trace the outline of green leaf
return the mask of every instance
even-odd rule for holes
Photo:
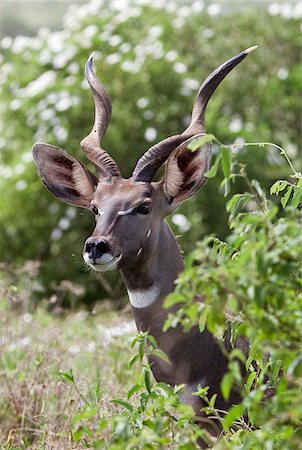
[[[246,360],[246,358],[244,352],[239,348],[235,348],[231,351],[230,356],[230,360],[238,360],[242,362],[244,364]],[[235,363],[234,366],[236,365]]]
[[[222,168],[225,178],[229,179],[231,173],[232,159],[232,154],[230,148],[226,147],[227,146],[222,146],[221,150],[222,162]]]
[[[246,388],[249,393],[251,389],[251,388],[256,377],[256,371],[255,373],[254,371],[250,373],[246,382]]]
[[[146,342],[142,341],[139,346],[138,352],[140,360],[142,361],[145,353],[145,343]]]
[[[171,362],[170,362],[168,357],[161,349],[157,348],[156,348],[152,351],[152,355],[156,356],[163,360],[164,361],[169,364],[171,364]]]
[[[188,145],[188,149],[192,151],[193,152],[200,149],[205,143],[211,142],[214,140],[216,140],[215,136],[211,134],[206,134],[206,135],[193,139]]]
[[[148,394],[144,393],[140,395],[140,404],[143,411],[145,411],[148,401],[150,398],[150,394]]]
[[[217,399],[217,394],[214,394],[211,398],[209,404],[210,407],[214,408],[215,407],[216,397]]]
[[[236,194],[231,197],[231,199],[227,202],[226,207],[226,209],[227,211],[232,213],[236,207],[236,206],[240,199],[242,195],[243,194]]]
[[[146,339],[149,343],[150,344],[154,347],[158,346],[157,345],[157,342],[155,337],[149,334],[147,334]]]
[[[285,180],[278,180],[271,186],[270,190],[270,194],[279,194],[279,192],[283,191],[289,183]]]
[[[136,384],[128,391],[127,396],[128,400],[136,393],[140,390],[142,389],[142,385],[140,384]]]
[[[227,373],[226,373],[223,378],[221,384],[221,391],[224,398],[224,399],[228,400],[230,396],[231,391],[233,386],[234,381],[234,377],[233,373],[229,373],[231,372]]]
[[[298,378],[302,377],[302,357],[300,354],[293,362],[290,366],[288,370],[288,375],[297,377]]]
[[[237,405],[235,405],[231,407],[228,413],[225,417],[223,421],[224,428],[228,431],[230,427],[237,419],[241,417],[244,411],[243,405],[241,404]]]
[[[132,356],[129,362],[129,368],[132,368],[135,363],[140,359],[140,356],[138,354],[134,354],[136,355]]]
[[[199,324],[199,329],[201,333],[204,331],[207,321],[208,316],[210,311],[210,306],[206,304],[202,311],[199,317],[198,326]]]
[[[165,332],[171,328],[175,328],[178,324],[180,321],[178,317],[174,314],[169,314],[168,317],[165,322],[163,326],[163,332]]]
[[[76,384],[75,383],[73,372],[71,368],[69,372],[59,369],[59,371],[58,371],[60,376],[63,380],[68,382],[72,384]]]
[[[156,383],[156,388],[158,388],[168,396],[171,395],[173,395],[173,390],[171,386],[163,382],[160,382]],[[178,387],[177,385],[176,387]]]
[[[86,433],[85,434],[85,430],[83,426],[80,426],[79,428],[72,433],[72,438],[75,443],[79,443],[82,438]]]
[[[164,307],[167,308],[171,308],[169,307],[176,305],[174,304],[179,304],[184,302],[184,295],[179,292],[175,292],[170,294],[165,298],[164,303]]]
[[[98,413],[98,407],[94,406],[96,407],[92,407],[86,408],[85,409],[81,411],[73,417],[72,421],[74,424],[79,422],[88,420],[93,417]]]
[[[98,424],[101,429],[105,429],[108,428],[108,420],[106,419],[101,419],[98,423]]]
[[[154,430],[154,421],[153,421],[149,419],[145,419],[143,423],[144,425],[145,426],[151,429],[152,430]]]
[[[233,216],[237,215],[238,212],[242,210],[242,209],[248,202],[252,197],[252,195],[248,193],[243,193],[245,194],[237,194],[233,195],[231,199],[227,202],[226,208],[228,212],[230,212]]]
[[[109,401],[112,403],[114,403],[122,406],[126,409],[130,411],[132,414],[133,410],[133,406],[128,402],[124,400],[120,399],[114,399]]]
[[[298,208],[298,207],[302,202],[302,188],[296,187],[294,189],[294,194],[291,202],[291,206],[295,207],[293,208]]]
[[[230,179],[228,178],[224,178],[222,181],[221,186],[225,187],[224,188],[224,197],[228,197],[227,196],[230,192]]]
[[[218,172],[219,165],[221,158],[221,153],[218,154],[216,158],[214,163],[211,168],[205,175],[208,178],[214,178],[217,174],[217,170]]]
[[[279,383],[277,387],[277,395],[280,396],[281,394],[285,394],[287,392],[288,386],[289,381],[285,378],[281,378]]]
[[[165,322],[163,326],[163,331],[164,333],[170,329],[171,327],[172,329],[172,322],[171,318],[168,317]]]
[[[279,211],[279,209],[276,205],[272,205],[274,206],[271,206],[271,208],[268,212],[268,216],[270,220],[273,220],[275,218]]]
[[[173,391],[176,395],[177,394],[184,391],[186,387],[187,386],[183,383],[184,384],[180,384],[176,386],[175,386]]]
[[[146,388],[149,394],[151,394],[152,388],[150,373],[150,369],[148,368],[144,368],[143,375],[144,373],[144,380]]]
[[[137,335],[132,341],[131,344],[131,348],[133,348],[136,344],[138,342],[141,340],[141,335]]]
[[[290,197],[293,190],[293,186],[289,187],[287,191],[283,197],[281,198],[281,202],[283,209],[285,208],[288,202]]]

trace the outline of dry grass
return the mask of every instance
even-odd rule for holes
[[[119,407],[109,400],[124,394],[135,375],[128,365],[131,338],[135,333],[135,326],[130,318],[119,313],[105,312],[94,315],[81,311],[56,318],[42,308],[34,313],[17,313],[11,310],[6,301],[2,300],[0,307],[0,441],[1,449],[21,449],[25,448],[38,449],[44,448],[51,449],[86,448],[75,444],[73,433],[84,402],[92,407],[98,407],[98,414],[89,422],[92,430],[96,419],[99,423]],[[70,374],[71,369],[75,379],[75,385],[70,384],[64,374]],[[104,426],[103,438],[111,431]]]

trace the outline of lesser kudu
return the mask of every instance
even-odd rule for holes
[[[95,121],[91,132],[81,143],[81,147],[96,167],[98,177],[89,171],[81,162],[58,147],[43,143],[36,143],[32,149],[39,173],[46,187],[58,198],[64,202],[91,210],[96,218],[96,225],[92,235],[85,242],[83,256],[86,264],[96,271],[104,272],[110,269],[118,269],[123,277],[132,307],[138,331],[147,331],[156,338],[158,345],[168,356],[170,365],[155,356],[151,362],[155,379],[174,385],[184,383],[187,387],[182,399],[193,406],[198,416],[203,405],[198,396],[192,396],[198,385],[209,386],[209,397],[217,393],[216,408],[226,411],[231,405],[240,401],[240,395],[234,390],[226,401],[220,392],[220,382],[227,371],[228,359],[207,329],[201,333],[196,325],[187,333],[179,326],[164,333],[163,327],[169,312],[163,306],[164,298],[174,290],[176,278],[183,269],[183,260],[178,244],[164,218],[172,212],[185,200],[197,192],[205,182],[211,159],[211,143],[205,143],[194,152],[188,149],[189,143],[197,137],[205,135],[205,113],[207,104],[214,91],[227,74],[257,47],[251,47],[221,65],[201,85],[194,103],[191,122],[183,133],[169,137],[151,147],[138,161],[130,179],[123,178],[115,161],[100,145],[111,117],[111,104],[107,91],[95,74],[93,68],[93,54],[86,63],[86,77],[93,93],[95,106]],[[158,182],[152,181],[157,171],[166,162],[164,177]]]

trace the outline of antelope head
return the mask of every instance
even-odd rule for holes
[[[93,54],[86,63],[86,77],[93,93],[95,108],[95,122],[89,135],[82,140],[81,146],[88,158],[96,167],[97,176],[90,171],[77,159],[58,147],[43,143],[36,143],[33,147],[33,153],[39,173],[46,187],[61,201],[91,210],[96,219],[96,225],[92,234],[85,242],[83,256],[86,263],[95,270],[101,272],[116,268],[121,269],[139,264],[156,253],[162,222],[178,205],[198,191],[206,181],[206,173],[210,167],[211,153],[211,143],[205,143],[193,153],[189,148],[190,142],[197,137],[205,135],[205,110],[211,96],[224,77],[256,47],[251,47],[218,67],[204,82],[199,89],[193,106],[191,123],[183,133],[169,137],[149,149],[138,161],[130,179],[123,178],[117,165],[113,159],[100,145],[111,118],[111,103],[106,89],[94,73],[93,64]],[[154,174],[166,162],[164,177],[158,182],[153,182]]]

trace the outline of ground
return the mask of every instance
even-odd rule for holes
[[[7,301],[2,300],[0,322],[1,326],[0,337],[0,449],[43,448],[56,449],[73,448],[73,434],[78,429],[77,422],[81,422],[82,407],[85,403],[85,414],[87,414],[87,405],[99,407],[98,420],[120,407],[109,400],[125,393],[135,376],[135,368],[130,368],[128,363],[131,353],[130,343],[136,333],[135,324],[129,314],[102,309],[96,315],[82,310],[74,312],[62,313],[58,316],[48,312],[42,307],[33,312],[23,312],[12,310]],[[93,431],[93,420],[89,425]],[[85,448],[78,444],[75,448]]]

